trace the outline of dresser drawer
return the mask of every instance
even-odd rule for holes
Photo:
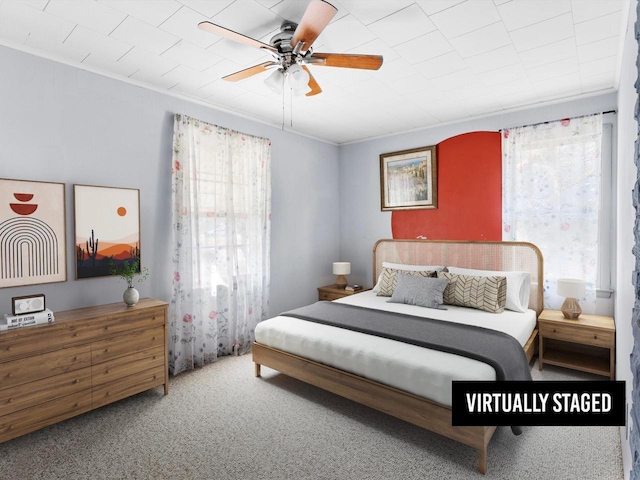
[[[38,355],[48,351],[53,351],[76,344],[89,343],[95,336],[95,330],[89,325],[58,325],[54,323],[50,324],[32,326],[0,333],[0,362],[7,361],[31,355]]]
[[[165,325],[154,328],[129,332],[124,335],[120,335],[101,341],[92,343],[92,363],[95,364],[104,362],[118,357],[154,347],[165,345]]]
[[[26,408],[45,403],[51,400],[85,390],[91,390],[91,367],[86,367],[81,369],[42,379],[26,384],[19,385],[1,390],[0,391],[0,417]]]
[[[589,345],[605,347],[610,347],[614,345],[614,332],[606,331],[580,326],[556,325],[540,322],[540,335],[546,338],[551,338],[571,342]]]
[[[122,314],[115,317],[101,319],[92,323],[93,328],[95,329],[98,335],[102,337],[116,334],[125,333],[134,330],[138,330],[149,329],[158,326],[164,326],[165,320],[164,308],[157,308],[138,311],[133,311],[128,314]]]
[[[3,363],[0,363],[0,390],[18,385],[53,376],[70,371],[79,369],[91,366],[91,349],[90,345],[84,345],[80,346],[67,348],[35,356],[28,357]]]
[[[20,410],[14,413],[0,417],[0,443],[10,439],[36,430],[90,410],[92,405],[92,394],[90,389],[84,391],[74,394],[52,400],[43,405],[37,405],[33,407]]]
[[[165,369],[164,363],[160,366],[154,367],[149,370],[125,377],[119,379],[93,388],[93,408],[97,408],[121,399],[144,391],[159,385],[163,385],[165,381]]]
[[[164,366],[165,360],[165,347],[162,345],[128,355],[123,356],[92,366],[93,385],[95,386],[114,381],[120,378],[142,372],[160,366]]]

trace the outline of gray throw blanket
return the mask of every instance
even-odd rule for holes
[[[293,317],[386,338],[475,359],[494,367],[498,381],[528,381],[532,380],[527,358],[523,348],[515,338],[508,334],[486,328],[379,310],[332,302],[320,302],[284,313],[280,315]]]
[[[485,328],[404,314],[331,302],[318,302],[280,314],[286,316],[369,334],[458,355],[480,361],[492,366],[496,371],[497,380],[531,380],[531,373],[527,356],[519,342],[509,334]]]
[[[283,313],[281,315],[338,327],[399,341],[470,358],[486,363],[494,368],[498,381],[532,381],[526,354],[519,342],[509,334],[481,327],[455,323],[403,314],[332,302],[321,301],[314,304]],[[511,426],[512,432],[519,436],[523,430],[518,426]]]

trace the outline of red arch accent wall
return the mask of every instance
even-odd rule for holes
[[[392,212],[392,236],[397,239],[414,239],[421,236],[431,240],[501,240],[502,208],[502,179],[501,134],[497,132],[471,132],[446,139],[437,145],[438,189],[438,208],[434,210],[400,210]]]

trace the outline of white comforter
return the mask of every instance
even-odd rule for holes
[[[260,323],[255,330],[256,342],[322,363],[432,400],[445,405],[451,405],[451,380],[495,380],[496,376],[493,367],[473,359],[348,330],[284,316],[278,316]],[[437,310],[401,304],[387,303],[388,297],[379,297],[368,291],[336,300],[342,303],[444,320],[489,328],[510,334],[524,346],[536,325],[536,312],[530,309],[525,313],[506,311],[500,315],[462,307],[447,306],[448,310]]]

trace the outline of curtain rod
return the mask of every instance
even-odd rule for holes
[[[546,124],[563,120],[565,118],[579,118],[577,117],[565,117],[563,118],[554,120],[550,120],[542,122],[531,124],[519,126],[505,127],[507,128],[500,129],[500,131],[507,129],[517,128],[521,128],[540,125]],[[615,110],[607,110],[609,111],[600,112],[603,115],[611,113],[617,113],[617,111]],[[580,116],[594,115],[598,113],[599,112],[594,112],[596,113],[582,115]]]

